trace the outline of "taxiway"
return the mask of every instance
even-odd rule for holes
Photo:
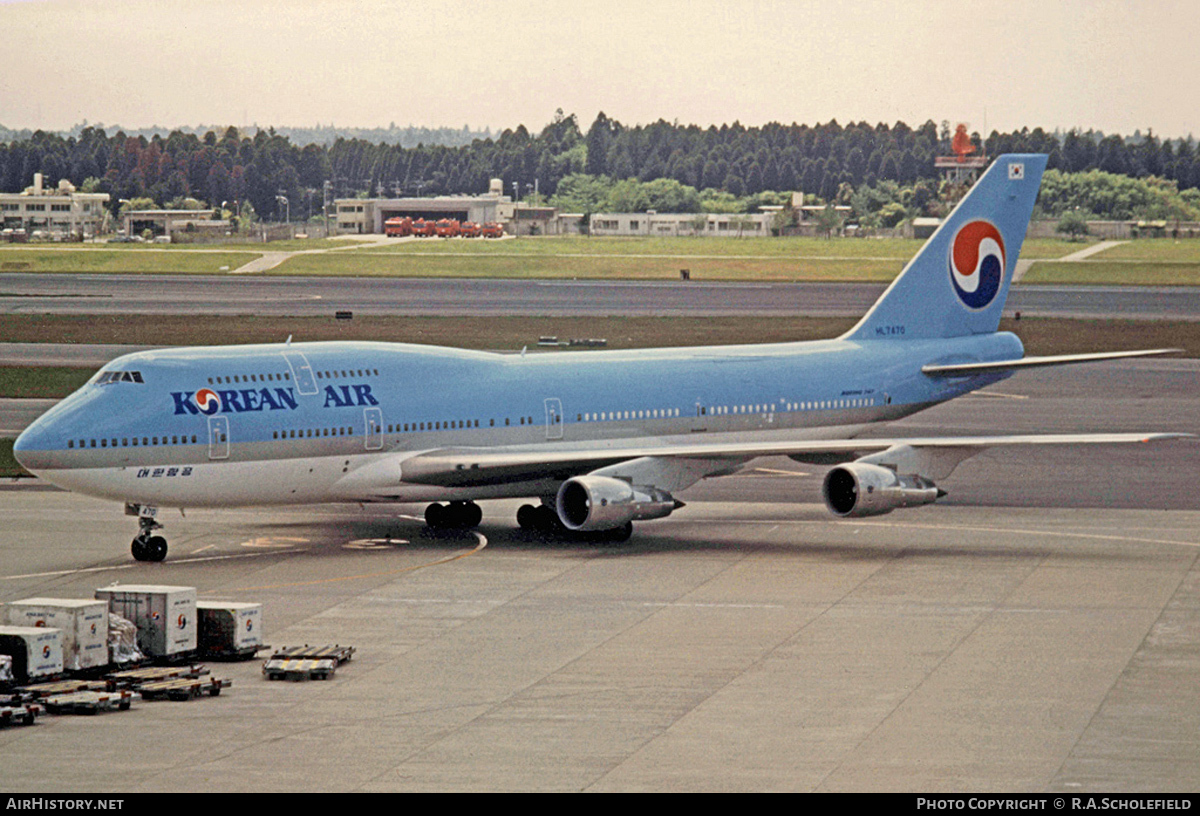
[[[336,642],[358,649],[333,680],[283,684],[262,679],[259,661],[211,666],[234,684],[218,698],[138,704],[128,713],[52,718],[0,732],[0,785],[10,792],[587,790],[592,791],[1180,791],[1200,788],[1200,503],[1200,443],[1189,438],[1158,445],[987,453],[965,462],[944,484],[951,494],[936,505],[860,520],[833,520],[819,503],[821,469],[775,458],[685,492],[686,507],[667,519],[646,523],[621,547],[542,541],[514,529],[515,502],[486,503],[479,532],[432,536],[415,518],[420,508],[358,506],[163,512],[172,555],[162,564],[133,563],[127,551],[135,527],[118,506],[30,485],[0,489],[0,602],[35,596],[84,597],[113,582],[194,585],[202,598],[262,602],[268,643],[275,645]],[[1165,358],[1032,372],[890,426],[888,433],[1200,429],[1200,365]]]

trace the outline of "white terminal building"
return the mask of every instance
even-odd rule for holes
[[[61,180],[56,187],[45,187],[41,173],[35,173],[33,185],[20,193],[0,193],[0,212],[3,218],[2,228],[6,237],[22,234],[44,233],[48,236],[67,237],[91,237],[100,233],[107,217],[105,205],[111,198],[107,193],[79,193],[68,180]]]
[[[480,223],[513,221],[515,206],[511,198],[503,194],[501,180],[492,179],[488,193],[480,196],[456,196],[389,198],[356,198],[335,200],[336,232],[340,234],[383,234],[384,222],[389,219],[406,217],[430,220],[450,219]]]
[[[778,207],[769,212],[749,214],[683,213],[658,213],[652,209],[641,213],[597,213],[592,215],[590,221],[590,234],[597,236],[653,236],[664,237],[687,236],[769,236]]]

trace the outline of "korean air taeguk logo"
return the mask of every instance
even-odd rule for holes
[[[210,389],[205,388],[198,390],[195,394],[194,401],[200,412],[205,415],[212,415],[216,413],[220,410],[221,404],[220,398],[216,392]]]
[[[951,281],[956,294],[965,305],[972,309],[981,309],[992,303],[999,291],[1006,266],[1004,241],[998,229],[988,221],[975,220],[967,223],[958,230],[952,241],[948,260]]]

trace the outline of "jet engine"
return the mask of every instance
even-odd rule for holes
[[[886,514],[897,508],[930,504],[945,493],[927,479],[915,474],[901,475],[889,468],[859,461],[839,465],[828,472],[823,484],[823,495],[828,509],[834,514],[844,517],[857,517]]]
[[[633,521],[666,517],[680,505],[668,492],[653,487],[637,486],[616,478],[594,475],[583,475],[566,480],[559,488],[556,499],[557,515],[564,526],[573,531],[597,531],[618,528]]]

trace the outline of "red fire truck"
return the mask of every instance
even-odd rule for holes
[[[413,230],[413,222],[411,218],[406,217],[402,218],[399,217],[387,219],[384,223],[384,231],[386,236],[391,237],[403,237],[411,235]]]

